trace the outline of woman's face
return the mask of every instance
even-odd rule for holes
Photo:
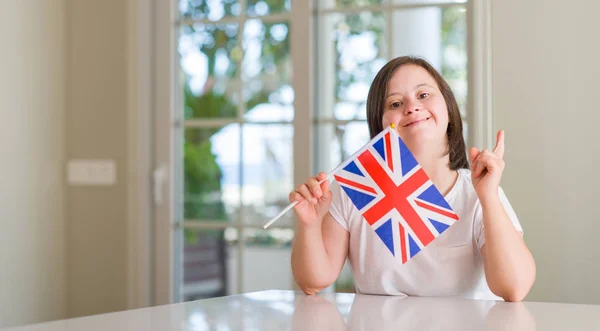
[[[414,146],[422,144],[430,144],[431,142],[447,144],[448,110],[443,96],[434,78],[423,68],[417,65],[408,64],[402,66],[397,69],[388,83],[382,123],[384,128],[393,123],[403,141]]]

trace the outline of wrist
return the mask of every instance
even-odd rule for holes
[[[302,222],[298,222],[297,230],[300,231],[308,232],[312,233],[321,231],[321,226],[322,222],[320,221],[313,221],[315,222],[311,222],[308,224]]]
[[[500,200],[499,195],[496,190],[496,192],[482,195],[479,198],[482,208],[489,208],[501,205],[501,201]]]

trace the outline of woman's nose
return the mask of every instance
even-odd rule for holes
[[[417,112],[420,111],[420,105],[416,102],[414,102],[410,101],[405,104],[404,115],[409,115],[413,113],[413,112]]]

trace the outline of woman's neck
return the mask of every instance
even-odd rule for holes
[[[414,156],[433,183],[443,196],[446,196],[450,191],[454,185],[458,177],[458,172],[449,168],[449,154],[447,154],[445,148],[436,148],[432,146],[428,147],[424,146],[420,148],[411,149]]]

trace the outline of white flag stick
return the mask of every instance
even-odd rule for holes
[[[378,139],[391,129],[395,127],[393,125],[380,132],[377,136],[372,139],[360,149],[356,152],[347,160],[339,165],[332,171],[328,174],[326,178],[318,182],[318,185],[322,184],[323,182],[327,180],[354,159],[371,145],[371,142]],[[300,202],[300,201],[294,201],[268,222],[262,228],[266,229],[286,213],[296,205]],[[303,203],[306,200],[302,200]]]
[[[300,201],[296,200],[290,204],[283,210],[263,226],[264,230],[265,229],[276,221],[291,209],[300,202]],[[326,178],[318,182],[318,186],[324,182],[329,179],[329,177],[339,170],[339,165],[335,170],[328,174]]]

